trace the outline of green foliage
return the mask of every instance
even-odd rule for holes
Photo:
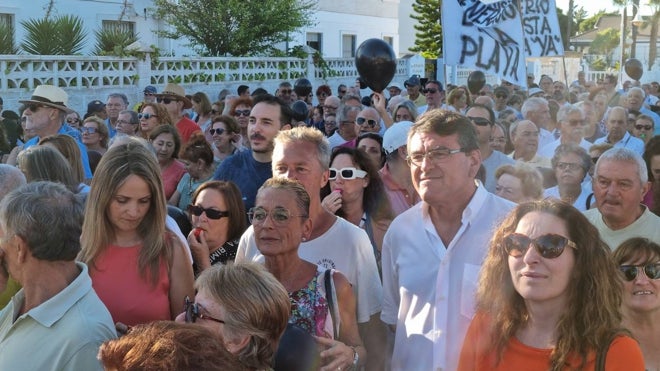
[[[596,59],[590,63],[590,70],[597,71],[606,71],[608,66],[608,63],[606,59],[602,57],[598,57],[600,58]]]
[[[603,54],[607,55],[611,54],[614,49],[619,45],[620,37],[620,30],[611,28],[598,32],[591,45],[589,50],[590,54]]]
[[[599,10],[597,13],[590,17],[583,20],[579,25],[579,32],[582,33],[594,29],[596,23],[601,16],[606,15],[619,15],[615,12],[608,13],[604,10]]]
[[[416,31],[415,45],[409,49],[412,51],[420,53],[424,58],[431,59],[437,59],[441,53],[442,47],[441,6],[441,0],[416,0],[412,5],[414,13],[409,16],[418,22],[413,26]]]
[[[8,24],[0,23],[0,54],[17,54],[18,50],[14,42],[14,35],[13,28]]]
[[[110,27],[108,28],[104,28],[95,31],[96,43],[94,54],[103,56],[108,55],[125,57],[131,53],[125,50],[127,46],[137,41],[138,37],[127,30],[119,27]]]
[[[73,55],[78,53],[83,49],[85,42],[85,32],[82,18],[71,15],[63,15],[53,19],[47,18],[35,19],[31,19],[21,22],[27,33],[24,40],[21,44],[21,49],[27,53],[38,55]]]
[[[207,56],[240,56],[263,55],[272,50],[272,45],[289,40],[289,34],[301,28],[313,25],[312,19],[316,4],[316,0],[180,0],[176,2],[169,0],[154,0],[157,16],[165,22],[173,27],[175,31],[160,31],[159,35],[173,39],[178,39],[183,36],[190,40],[190,44],[199,54]]]

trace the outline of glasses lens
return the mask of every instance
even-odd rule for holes
[[[267,213],[264,208],[259,207],[257,208],[252,208],[248,211],[248,215],[250,222],[254,224],[256,223],[260,223],[264,221],[267,215]]]
[[[430,89],[424,89],[424,94],[431,93],[429,94],[434,94],[439,90],[432,88],[428,88]]]
[[[209,131],[211,135],[222,135],[224,133],[224,129],[223,128],[219,128],[217,129],[210,129],[210,131]]]
[[[92,127],[82,127],[81,130],[82,133],[87,134],[92,134],[96,133],[96,128]]]
[[[653,128],[650,126],[641,125],[637,125],[634,127],[638,130],[650,130]]]
[[[350,180],[355,178],[355,174],[353,170],[354,169],[346,168],[345,169],[341,169],[341,177],[346,180]]]
[[[74,118],[70,118],[66,120],[68,124],[72,124],[80,122],[79,121],[79,120]]]
[[[491,121],[487,119],[479,117],[469,117],[469,118],[472,122],[478,126],[485,126],[492,125]]]
[[[204,209],[202,207],[194,205],[189,205],[188,207],[188,211],[195,216],[200,216],[204,211]]]
[[[41,105],[34,103],[30,103],[27,107],[30,111],[35,112],[41,107],[42,107]]]
[[[274,221],[278,222],[283,223],[289,220],[289,213],[287,209],[281,208],[278,207],[271,211],[271,216]]]
[[[538,238],[534,242],[535,247],[536,245],[537,250],[544,258],[551,259],[559,257],[562,253],[568,241],[568,238],[558,235],[551,234],[547,235],[544,235]]]
[[[629,265],[619,266],[620,271],[623,273],[625,281],[633,281],[637,276],[637,268],[638,267]]]
[[[515,234],[511,234],[504,239],[504,247],[507,254],[513,257],[520,257],[525,254],[529,247],[531,240],[526,236],[513,233]]]
[[[250,110],[235,110],[235,115],[238,116],[243,116],[248,117],[250,113]]]
[[[659,279],[660,277],[660,264],[646,264],[648,265],[644,266],[644,271],[646,275],[649,279]]]
[[[196,319],[195,307],[193,302],[186,296],[184,300],[184,304],[185,320],[186,323],[194,323]]]
[[[329,179],[331,180],[335,180],[337,177],[337,170],[333,168],[330,168],[329,171]]]
[[[366,121],[367,125],[368,126],[373,128],[376,124],[376,121],[372,119],[368,119],[364,118],[360,117],[362,118],[357,118],[357,121],[358,125],[362,126]]]

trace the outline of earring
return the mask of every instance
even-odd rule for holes
[[[302,241],[305,242],[307,239],[304,237],[302,237]]]

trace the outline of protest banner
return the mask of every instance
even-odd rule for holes
[[[525,53],[527,57],[536,57],[557,56],[564,55],[561,33],[557,17],[555,0],[521,0],[521,8],[523,27],[523,31],[525,42]]]
[[[526,73],[524,43],[520,13],[515,0],[505,0],[487,4],[477,0],[443,0],[442,5],[443,47],[443,55],[448,65],[457,65],[482,70],[483,72],[497,75],[501,78],[518,85],[526,85]]]

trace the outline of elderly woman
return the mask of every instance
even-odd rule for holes
[[[658,241],[654,242],[640,237],[627,240],[620,245],[613,253],[613,258],[621,273],[619,276],[623,284],[623,303],[622,307],[623,317],[623,326],[630,330],[632,334],[638,341],[643,354],[646,370],[657,370],[660,366],[660,297],[658,293],[660,289],[660,246]]]
[[[79,128],[82,134],[82,141],[85,145],[88,151],[94,151],[99,152],[102,156],[107,150],[107,146],[109,138],[109,133],[108,128],[104,121],[95,116],[90,116],[83,121],[83,125]]]
[[[255,207],[250,210],[248,214],[254,229],[255,242],[260,252],[265,258],[265,267],[285,286],[292,304],[290,323],[296,324],[315,336],[322,349],[321,355],[322,370],[343,370],[362,366],[366,360],[366,351],[357,329],[356,316],[356,300],[350,284],[344,275],[333,270],[325,270],[316,265],[301,259],[298,255],[298,249],[301,242],[310,238],[313,223],[309,218],[310,197],[302,185],[295,180],[272,178],[265,182],[257,194]]]
[[[241,193],[237,186],[233,182],[215,181],[207,181],[197,188],[187,209],[191,217],[192,225],[195,227],[188,237],[188,243],[193,254],[194,268],[196,274],[218,263],[225,264],[235,259],[239,239],[247,227],[246,215]]]
[[[514,165],[507,164],[499,167],[495,172],[495,176],[497,180],[496,185],[496,194],[501,197],[516,203],[520,203],[537,200],[541,199],[543,194],[543,177],[539,171],[534,167],[522,162],[518,162]]]
[[[467,332],[460,357],[459,370],[598,370],[644,370],[644,361],[639,346],[621,327],[621,286],[607,246],[599,237],[598,231],[581,212],[567,204],[553,199],[521,204],[512,211],[494,233],[479,279],[477,294],[477,312]],[[600,359],[606,360],[606,368],[595,368]]]
[[[447,97],[447,109],[457,112],[461,113],[465,113],[466,108],[468,105],[469,96],[465,90],[460,88],[453,88]]]
[[[577,145],[573,144],[561,144],[557,148],[551,162],[552,166],[558,185],[544,190],[544,197],[558,198],[572,205],[578,209],[583,211],[588,209],[587,204],[587,199],[590,193],[590,188],[582,186],[582,183],[588,173],[591,163],[591,159],[584,149]]]
[[[417,115],[417,109],[412,101],[407,100],[398,104],[394,109],[392,114],[392,118],[394,123],[402,121],[408,121],[415,122]]]
[[[220,336],[225,348],[238,357],[242,364],[253,370],[270,370],[273,363],[273,357],[278,346],[278,342],[286,327],[291,307],[285,287],[261,266],[255,263],[241,263],[228,265],[216,265],[204,271],[197,279],[195,285],[196,293],[194,300],[186,298],[183,312],[177,316],[176,322],[196,323],[209,329]]]

